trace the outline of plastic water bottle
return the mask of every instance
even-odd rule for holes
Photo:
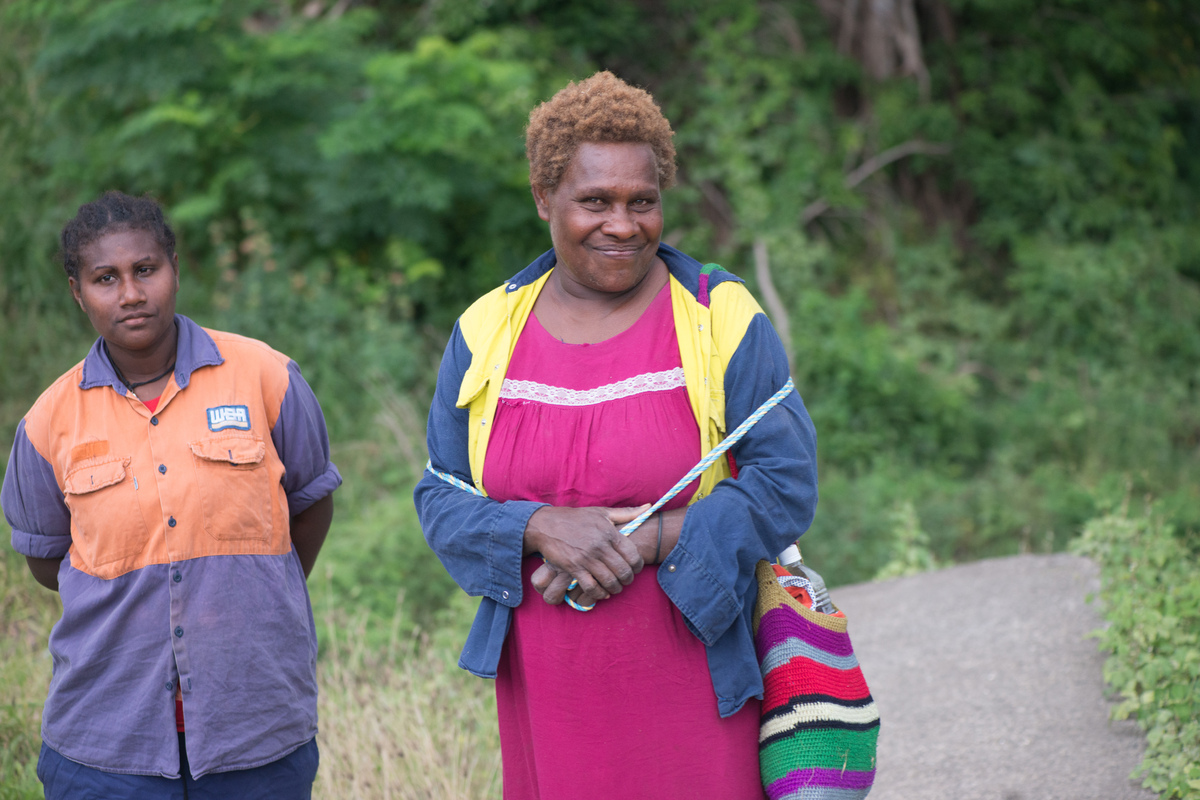
[[[816,571],[804,564],[798,545],[793,544],[788,546],[779,557],[779,561],[792,575],[805,579],[811,586],[810,595],[813,601],[813,610],[820,613],[833,614],[836,610],[831,601],[827,588],[823,579]]]

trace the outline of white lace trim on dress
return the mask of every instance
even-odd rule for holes
[[[542,384],[532,381],[505,379],[500,392],[500,399],[530,401],[559,406],[580,406],[595,405],[644,393],[670,390],[685,386],[684,373],[682,366],[666,371],[646,373],[593,389],[578,390]]]

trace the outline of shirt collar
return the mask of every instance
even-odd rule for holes
[[[178,334],[174,377],[180,391],[188,386],[192,372],[202,367],[220,365],[224,360],[216,344],[204,329],[185,316],[176,313],[175,320]],[[84,359],[80,387],[85,390],[109,385],[123,397],[128,391],[117,376],[102,343],[102,338],[98,338]]]

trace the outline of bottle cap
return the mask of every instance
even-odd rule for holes
[[[802,558],[798,547],[794,544],[789,546],[779,555],[779,560],[782,565],[787,566],[798,563],[802,563]]]

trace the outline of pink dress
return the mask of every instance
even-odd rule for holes
[[[720,719],[703,646],[657,583],[657,566],[648,566],[621,592],[585,614],[563,605],[549,607],[528,583],[505,644],[496,681],[505,800],[616,798],[697,799],[762,798],[757,759],[758,701],[753,699],[734,717]],[[636,324],[608,341],[574,346],[556,340],[531,316],[519,338],[504,385],[484,469],[483,481],[493,499],[539,500],[561,506],[634,506],[656,501],[699,459],[699,434],[685,388],[668,289],[664,288]],[[666,507],[683,507],[696,489],[693,483]],[[542,560],[532,556],[523,564],[526,582]]]

